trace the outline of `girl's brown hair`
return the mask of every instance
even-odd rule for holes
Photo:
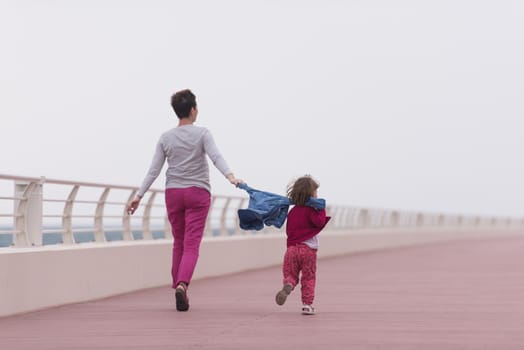
[[[287,187],[287,195],[291,202],[296,205],[304,205],[310,197],[312,197],[320,184],[309,175],[306,175],[299,178],[292,183]]]

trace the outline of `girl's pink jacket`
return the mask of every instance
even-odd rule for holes
[[[326,216],[326,209],[318,210],[308,206],[295,205],[289,212],[287,216],[286,232],[287,236],[287,247],[298,244],[315,236],[324,228],[331,218],[332,217]]]

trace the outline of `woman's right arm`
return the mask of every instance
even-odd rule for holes
[[[229,173],[226,177],[232,185],[238,186],[239,184],[244,182],[244,181],[235,177],[233,173]]]
[[[227,178],[230,183],[236,186],[244,181],[236,178],[218,149],[211,133],[207,130],[204,136],[204,150],[211,160],[216,168]]]

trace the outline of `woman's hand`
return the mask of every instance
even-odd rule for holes
[[[134,200],[129,203],[126,208],[126,212],[130,215],[134,214],[139,205],[141,199],[142,198],[137,196]]]
[[[240,179],[238,179],[234,176],[235,175],[231,173],[226,176],[226,177],[229,181],[229,182],[235,186],[239,186],[237,185],[244,182],[244,181]]]

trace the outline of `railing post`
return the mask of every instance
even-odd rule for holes
[[[399,212],[397,211],[393,211],[391,214],[391,221],[390,223],[392,227],[398,227],[400,223],[399,218]]]
[[[361,228],[367,228],[369,225],[369,210],[367,209],[361,209],[358,215],[358,227]]]
[[[104,232],[103,221],[105,203],[111,187],[106,187],[100,197],[96,208],[94,222],[94,234],[96,242],[105,242],[106,240]]]
[[[229,204],[232,198],[228,197],[221,212],[220,223],[220,235],[222,236],[226,236],[228,235],[227,226],[227,212]]]
[[[151,210],[153,206],[156,194],[156,192],[151,192],[143,213],[142,221],[143,239],[151,240],[153,237],[151,230],[150,225]]]
[[[40,182],[15,181],[15,197],[20,199],[15,200],[14,204],[15,208],[15,229],[16,233],[13,238],[13,242],[15,246],[42,246],[42,236],[43,210],[42,199],[43,195],[42,191],[44,179],[43,177]]]
[[[342,229],[347,228],[349,228],[348,221],[349,214],[350,212],[350,208],[348,207],[344,207],[342,211],[340,223]]]
[[[441,213],[438,217],[437,222],[437,226],[440,227],[444,227],[446,222],[445,221],[445,216],[442,214]]]
[[[123,240],[129,241],[134,239],[131,228],[131,217],[129,213],[127,213],[127,203],[130,203],[134,198],[138,190],[137,191],[136,189],[131,191],[130,195],[126,204],[124,205],[123,212],[122,220],[123,224]]]
[[[337,212],[339,216],[338,220],[337,221],[337,228],[342,229],[347,228],[347,219],[350,208],[348,207],[341,207]]]
[[[416,218],[415,226],[418,227],[424,226],[424,215],[421,213],[417,213]]]
[[[478,227],[481,226],[481,218],[480,216],[476,216],[474,219],[473,224],[474,227]]]
[[[336,221],[338,216],[334,215],[334,211],[336,211],[336,207],[334,210],[333,207],[334,206],[328,205],[325,207],[326,215],[327,216],[331,216],[332,218],[330,222],[331,227],[336,226],[335,220]]]
[[[66,244],[71,244],[75,243],[74,235],[72,228],[72,212],[77,193],[78,193],[79,187],[78,185],[74,185],[72,189],[65,204],[62,219],[62,241]]]
[[[335,220],[333,225],[331,227],[335,228],[336,229],[343,228],[344,226],[344,222],[346,211],[347,213],[346,208],[342,207],[336,207],[335,212],[337,217],[333,218]]]

